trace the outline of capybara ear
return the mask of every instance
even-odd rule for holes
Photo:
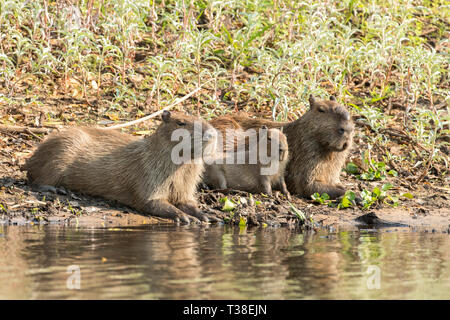
[[[336,101],[336,97],[332,95],[331,97],[330,95],[330,100],[332,101]]]
[[[313,106],[316,102],[316,101],[313,95],[311,94],[309,97],[309,102],[311,109]]]
[[[171,113],[169,111],[165,110],[164,110],[162,115],[162,119],[164,122],[168,122],[170,119]]]
[[[266,125],[262,125],[261,128],[263,130],[267,130],[268,129]]]

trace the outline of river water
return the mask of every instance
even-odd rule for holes
[[[408,229],[341,231],[330,233],[324,231],[308,232],[283,228],[248,229],[223,226],[202,227],[150,226],[131,228],[83,228],[48,226],[2,226],[0,230],[0,299],[261,299],[450,299],[450,234],[414,232]]]

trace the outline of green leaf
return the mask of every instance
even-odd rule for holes
[[[291,204],[293,203],[289,203],[291,208],[291,210],[296,216],[300,221],[305,221],[306,219],[306,217],[304,213],[298,209],[293,205]]]
[[[316,194],[315,192],[312,196],[311,194],[311,197],[313,200],[320,198],[320,194],[316,192]]]
[[[261,36],[265,33],[265,31],[272,27],[272,25],[267,25],[259,31],[255,33],[244,43],[243,47],[246,48],[247,48],[250,43],[255,39]]]
[[[344,198],[345,196],[348,200],[353,201],[356,199],[356,196],[354,192],[349,190],[347,190],[344,196]]]
[[[317,202],[323,204],[324,202],[324,201],[320,195],[318,194],[320,193],[313,193],[315,194],[311,195],[311,198],[315,201],[313,202]]]
[[[402,196],[408,199],[412,199],[415,197],[410,193],[405,193],[403,194],[402,195]]]
[[[338,206],[338,208],[347,208],[351,206],[352,206],[352,202],[346,197],[344,196],[341,201],[341,202]]]
[[[386,191],[394,187],[393,186],[393,185],[389,183],[387,183],[382,186],[382,191]]]
[[[381,190],[377,187],[375,187],[372,192],[372,193],[376,195],[376,197],[379,197],[381,194]]]
[[[222,211],[228,212],[234,210],[236,206],[236,205],[233,201],[229,200],[226,196],[224,203],[224,206],[222,207]]]
[[[372,172],[368,172],[370,173],[365,173],[361,174],[361,179],[366,180],[374,180],[375,176],[376,175]]]
[[[391,170],[387,173],[390,175],[394,177],[397,177],[398,176],[398,172],[394,170]]]
[[[247,225],[246,220],[244,217],[240,217],[240,219],[239,226],[241,227],[245,227]]]
[[[372,198],[372,193],[366,189],[364,189],[361,193],[361,197],[365,200],[367,201],[368,200],[370,201]]]
[[[346,165],[346,171],[349,173],[353,174],[357,174],[359,173],[359,169],[358,168],[354,163],[350,162]]]
[[[321,196],[322,199],[325,200],[329,200],[330,198],[330,197],[327,193],[323,193]]]
[[[380,170],[380,171],[384,171],[385,169],[385,163],[383,162],[379,162],[377,163],[376,164],[376,168]]]

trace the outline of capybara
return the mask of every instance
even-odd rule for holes
[[[333,199],[343,195],[346,191],[340,182],[339,176],[352,144],[354,132],[354,126],[350,114],[346,108],[338,103],[333,96],[328,100],[319,100],[309,96],[310,109],[301,117],[293,122],[276,122],[265,119],[257,119],[239,115],[226,116],[215,118],[209,123],[223,131],[227,127],[237,130],[246,130],[250,128],[257,128],[265,125],[270,128],[284,128],[284,133],[287,138],[289,149],[289,160],[287,165],[285,178],[289,192],[306,197],[309,197],[316,192],[320,194],[326,193]]]
[[[162,122],[152,135],[141,138],[111,130],[104,130],[97,128],[70,128],[59,133],[51,134],[37,149],[21,169],[27,171],[27,176],[31,184],[59,186],[93,196],[98,196],[117,201],[136,209],[142,213],[185,222],[202,220],[207,221],[207,215],[199,210],[195,198],[196,187],[201,180],[204,169],[203,153],[216,141],[216,130],[209,124],[197,117],[163,111]],[[172,134],[181,129],[187,133],[190,140],[186,141],[193,160],[177,164],[173,160],[172,150],[178,141],[173,141]],[[194,146],[200,144],[201,152],[194,152]]]
[[[224,189],[229,188],[256,193],[262,192],[271,196],[273,188],[278,188],[289,198],[289,194],[284,179],[284,172],[288,159],[288,146],[286,136],[278,129],[268,129],[265,125],[259,129],[246,132],[239,130],[228,130],[220,133],[225,141],[223,148],[224,156],[220,159],[221,163],[216,163],[206,166],[204,182],[208,185],[216,189]],[[229,138],[230,133],[234,138]],[[254,139],[251,139],[252,134]]]

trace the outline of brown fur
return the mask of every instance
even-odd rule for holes
[[[326,193],[332,198],[337,198],[345,193],[345,189],[340,183],[339,176],[352,144],[354,125],[347,110],[336,102],[334,98],[330,100],[315,100],[311,95],[310,100],[310,108],[302,117],[295,121],[283,123],[262,119],[253,119],[238,115],[228,117],[243,130],[259,127],[265,125],[270,128],[283,128],[288,141],[290,157],[286,170],[286,181],[288,188],[291,192],[309,198],[314,192]],[[222,123],[226,125],[226,122],[217,117],[213,123]]]
[[[197,218],[207,220],[197,207],[194,195],[204,168],[203,160],[185,164],[174,164],[171,158],[172,147],[179,141],[171,141],[171,135],[174,130],[180,128],[190,130],[192,140],[200,138],[193,135],[194,121],[201,121],[203,134],[208,129],[214,131],[210,125],[198,118],[178,113],[170,113],[166,111],[163,115],[163,121],[152,136],[140,138],[114,131],[108,131],[95,128],[71,128],[59,133],[50,135],[38,148],[22,169],[28,171],[27,175],[30,182],[34,184],[60,186],[94,196],[99,196],[120,202],[147,214],[188,222]],[[210,136],[210,141],[203,144],[203,149],[216,139]]]
[[[275,129],[269,129],[264,126],[260,130],[256,130],[255,141],[250,142],[249,135],[239,129],[230,131],[225,125],[221,131],[225,141],[227,134],[232,134],[235,138],[230,145],[225,143],[223,149],[225,158],[229,157],[236,161],[236,153],[227,154],[227,151],[234,151],[243,152],[245,157],[245,163],[241,164],[236,163],[226,164],[228,163],[207,165],[206,167],[204,183],[218,189],[224,189],[229,188],[257,193],[263,192],[271,196],[272,192],[272,187],[280,189],[283,193],[289,197],[289,193],[284,180],[284,173],[288,159],[288,146],[286,137],[281,130]],[[266,144],[267,155],[271,163],[262,163],[259,153],[259,141]],[[275,165],[276,173],[268,175],[260,173],[262,168],[268,168]],[[256,163],[252,164],[249,162],[251,154],[255,156]],[[272,141],[274,141],[277,149],[272,151]],[[241,141],[240,150],[237,150],[239,145],[237,141]],[[227,123],[232,123],[232,120]]]

